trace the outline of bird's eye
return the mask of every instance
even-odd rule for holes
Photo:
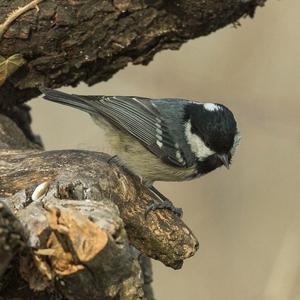
[[[209,142],[207,142],[205,143],[208,148],[211,148],[211,143]]]

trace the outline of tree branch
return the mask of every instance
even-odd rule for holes
[[[158,201],[145,187],[141,185],[138,179],[127,174],[117,166],[108,163],[110,156],[95,152],[68,150],[42,152],[44,151],[29,151],[5,150],[0,152],[1,157],[5,165],[0,164],[1,187],[2,191],[0,195],[7,197],[23,189],[32,189],[46,180],[58,185],[59,194],[63,194],[65,199],[89,199],[97,201],[108,198],[118,205],[120,215],[124,222],[131,244],[146,255],[159,260],[165,264],[174,268],[180,268],[183,260],[193,255],[199,246],[195,237],[182,221],[169,211],[159,211],[151,212],[145,220],[145,210],[153,201]]]
[[[39,11],[31,10],[18,17],[8,28],[0,41],[0,54],[6,58],[19,52],[28,63],[11,76],[0,89],[0,99],[4,99],[0,105],[0,111],[4,112],[17,103],[21,103],[39,94],[37,87],[43,85],[56,88],[66,84],[74,86],[82,80],[90,85],[107,79],[131,62],[135,64],[146,64],[150,62],[155,54],[164,49],[177,49],[188,40],[205,35],[236,21],[243,16],[249,15],[253,16],[256,6],[264,4],[265,0],[230,0],[226,1],[218,0],[199,1],[195,0],[106,0],[102,1],[88,0],[61,1],[47,0],[39,4]],[[24,6],[24,0],[0,0],[0,22],[5,20],[8,15],[19,7]]]
[[[145,220],[145,209],[154,201],[158,201],[148,189],[140,183],[139,179],[129,174],[117,165],[108,162],[110,157],[102,153],[72,150],[54,151],[38,151],[33,143],[27,143],[23,134],[9,119],[0,115],[0,158],[0,196],[10,208],[26,230],[28,236],[26,240],[27,255],[20,262],[20,281],[25,280],[31,289],[48,293],[54,289],[69,299],[98,299],[113,293],[112,299],[120,292],[123,296],[119,299],[139,299],[144,292],[148,295],[146,299],[154,299],[149,284],[151,280],[151,273],[148,259],[138,260],[138,253],[154,258],[175,269],[181,268],[184,259],[194,255],[198,248],[198,241],[183,221],[167,210],[151,212]],[[116,279],[109,272],[105,272],[107,282],[97,273],[105,269],[112,270]],[[55,282],[62,276],[64,283],[58,288]],[[13,286],[5,297],[15,296]],[[137,281],[142,271],[146,282]],[[122,245],[122,253],[118,255],[118,245]],[[107,285],[111,286],[115,282],[114,293]],[[87,289],[77,290],[75,289],[86,285]],[[126,298],[130,290],[133,298]],[[13,141],[9,138],[13,132],[14,136]],[[102,278],[95,283],[94,278]],[[134,265],[128,262],[134,260]],[[8,267],[6,262],[3,269]],[[8,257],[7,262],[13,258]],[[132,285],[136,287],[132,291]],[[117,211],[115,205],[119,206]]]

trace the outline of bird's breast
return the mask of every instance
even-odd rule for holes
[[[92,116],[95,122],[104,129],[107,138],[115,155],[117,155],[122,164],[132,172],[147,182],[162,181],[182,181],[190,179],[197,175],[197,164],[194,165],[188,168],[174,166],[166,163],[146,149],[136,138],[125,132],[120,130],[116,127],[108,122],[104,119],[98,116]]]

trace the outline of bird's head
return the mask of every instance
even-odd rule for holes
[[[209,157],[214,156],[218,158],[227,169],[229,167],[232,157],[239,142],[240,137],[237,129],[237,125],[233,113],[228,108],[221,104],[209,103],[195,103],[195,102],[187,106],[186,111],[185,132],[187,140],[191,147],[192,151],[198,159],[198,160],[203,161]]]

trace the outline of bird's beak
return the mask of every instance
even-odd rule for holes
[[[218,157],[222,162],[224,166],[228,169],[230,168],[228,167],[230,167],[228,154],[219,154],[217,155]]]

